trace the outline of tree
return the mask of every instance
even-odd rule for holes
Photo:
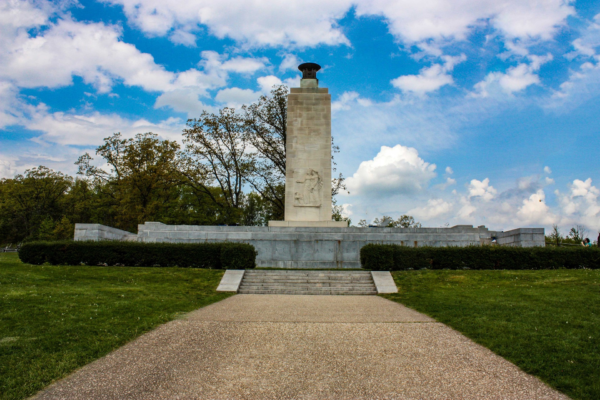
[[[405,228],[420,228],[421,224],[418,222],[416,222],[412,216],[405,215],[401,215],[395,222],[394,220],[394,227]]]
[[[575,243],[579,243],[583,241],[587,233],[587,229],[582,225],[574,225],[576,226],[572,227],[568,235],[570,239],[572,239]]]
[[[251,153],[251,144],[246,133],[246,125],[244,119],[231,108],[224,108],[217,114],[210,114],[204,111],[199,119],[192,119],[187,122],[188,129],[184,130],[185,151],[180,154],[180,167],[179,172],[194,191],[210,197],[213,201],[225,214],[227,223],[239,223],[241,218],[244,199],[243,186],[245,179],[254,169],[255,155]],[[220,190],[220,196],[215,196],[213,189],[216,185]]]
[[[380,218],[375,218],[372,224],[381,227],[407,228],[417,228],[422,227],[420,223],[415,221],[413,217],[406,215],[402,215],[396,220],[389,216],[384,215]],[[360,220],[358,227],[367,227],[369,226],[366,220]]]
[[[553,227],[552,233],[548,236],[549,241],[554,244],[557,246],[560,246],[562,239],[562,238],[558,225],[554,224]]]
[[[270,96],[261,96],[257,102],[248,106],[243,106],[242,108],[248,140],[257,151],[252,167],[245,179],[250,185],[255,190],[266,200],[272,203],[275,212],[274,219],[280,220],[284,219],[285,196],[286,152],[287,130],[287,97],[288,89],[285,85],[273,86]]]
[[[46,230],[56,220],[60,220],[64,212],[67,195],[73,183],[73,177],[54,171],[43,166],[24,171],[24,175],[18,175],[13,179],[0,179],[0,242],[18,242],[37,238],[41,227]]]
[[[91,164],[92,158],[87,153],[80,157],[76,163],[79,168],[78,173],[92,179],[92,185],[98,189],[98,195],[114,220],[113,226],[132,231],[137,228],[137,224],[158,219],[169,203],[177,194],[176,188],[180,181],[177,171],[178,154],[179,146],[176,142],[159,139],[158,135],[149,132],[144,134],[137,134],[135,138],[123,139],[120,133],[116,133],[112,136],[104,139],[105,143],[96,149],[96,154],[101,156],[111,169],[106,171]]]

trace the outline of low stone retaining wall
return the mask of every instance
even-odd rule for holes
[[[74,240],[79,241],[93,240],[94,241],[104,240],[133,241],[137,241],[138,236],[132,233],[100,224],[86,224],[78,223],[75,225]]]
[[[359,251],[365,244],[397,244],[407,246],[461,246],[491,244],[492,237],[496,237],[499,245],[503,240],[508,245],[519,246],[544,245],[543,229],[519,229],[507,232],[491,232],[483,226],[477,227],[463,225],[447,228],[362,228],[276,227],[167,225],[155,222],[148,222],[138,226],[138,234],[134,235],[128,232],[96,224],[76,224],[75,240],[136,240],[142,242],[196,243],[226,241],[252,244],[258,252],[257,267],[290,268],[360,268]]]
[[[545,233],[544,228],[520,228],[503,232],[493,232],[496,236],[497,244],[504,246],[529,247],[545,246]]]

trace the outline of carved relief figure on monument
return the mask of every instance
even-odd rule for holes
[[[295,200],[295,206],[306,207],[321,207],[321,193],[323,182],[318,172],[310,168],[296,183],[301,185],[299,191],[296,191],[294,196]]]

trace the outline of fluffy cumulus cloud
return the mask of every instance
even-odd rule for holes
[[[365,0],[357,3],[357,15],[381,15],[386,19],[391,33],[404,42],[420,44],[430,40],[441,42],[451,39],[464,40],[475,29],[488,24],[507,38],[532,38],[551,39],[558,29],[565,25],[567,17],[576,12],[570,3],[563,0],[544,0],[532,2],[516,0],[497,1],[493,0],[460,0],[449,2],[442,2],[434,0],[415,1],[407,0],[392,1],[388,0]]]
[[[441,217],[449,214],[454,208],[453,204],[442,199],[429,199],[426,205],[422,207],[417,207],[412,209],[408,211],[408,215],[414,216],[417,220],[427,221]]]
[[[392,80],[392,85],[400,89],[405,92],[411,92],[420,95],[436,90],[445,85],[453,84],[454,80],[450,74],[456,64],[467,60],[464,54],[457,57],[443,56],[444,64],[435,64],[420,71],[418,75],[405,75]]]
[[[529,63],[522,63],[510,68],[505,72],[493,72],[488,74],[484,80],[475,85],[475,96],[486,97],[490,95],[490,92],[501,90],[502,92],[510,94],[521,91],[530,86],[536,84],[540,84],[540,78],[537,74],[542,64],[551,61],[554,57],[550,54],[543,56],[528,55]]]
[[[468,198],[474,198],[478,197],[485,201],[489,201],[493,199],[497,192],[495,188],[489,184],[490,182],[489,178],[485,178],[482,182],[476,179],[471,180],[468,186]]]
[[[567,17],[574,14],[574,9],[569,2],[562,0],[545,0],[534,2],[525,2],[517,0],[495,1],[462,0],[451,2],[440,2],[435,0],[411,1],[367,0],[363,1],[337,0],[324,2],[313,0],[280,2],[276,0],[239,2],[232,0],[190,0],[183,2],[167,2],[160,0],[104,0],[108,3],[122,6],[131,23],[149,35],[168,36],[177,43],[193,45],[190,35],[205,27],[214,35],[220,38],[229,38],[253,46],[304,46],[349,44],[348,40],[336,23],[354,7],[358,16],[383,16],[391,33],[403,42],[426,44],[428,40],[441,41],[452,39],[463,40],[475,29],[486,23],[508,38],[533,38],[550,39],[560,27],[564,26]]]
[[[49,29],[36,36],[31,36],[23,31],[10,44],[3,40],[2,57],[0,57],[0,78],[12,82],[17,86],[26,88],[41,87],[55,88],[70,85],[74,75],[82,77],[85,82],[94,85],[99,92],[109,92],[115,81],[120,80],[128,86],[139,86],[148,91],[161,91],[171,89],[176,76],[155,63],[152,56],[141,52],[132,45],[122,42],[119,38],[121,34],[120,28],[99,23],[83,24],[66,18],[50,25]]]
[[[576,179],[569,185],[567,191],[555,190],[556,203],[551,205],[547,203],[548,184],[546,175],[552,171],[547,167],[538,175],[521,177],[512,184],[500,190],[494,186],[489,178],[473,179],[451,191],[436,191],[440,185],[435,185],[435,166],[422,159],[414,149],[398,145],[393,148],[384,147],[374,159],[361,163],[354,175],[348,179],[350,194],[342,195],[342,202],[353,210],[353,220],[366,219],[370,221],[385,214],[395,218],[402,214],[412,215],[425,226],[443,226],[464,224],[485,225],[492,229],[505,230],[521,227],[543,227],[550,228],[556,223],[565,231],[575,224],[583,224],[591,231],[600,230],[600,189],[594,186],[591,178],[584,180]],[[449,178],[452,168],[447,167],[445,179]]]
[[[572,43],[573,50],[565,55],[565,58],[574,62],[581,62],[579,66],[571,68],[568,79],[562,83],[552,98],[546,105],[548,108],[561,111],[572,109],[590,98],[595,97],[597,92],[600,87],[600,54],[597,50],[600,46],[600,14],[597,14],[592,21],[589,21],[580,38],[575,39]]]
[[[132,24],[150,36],[169,36],[176,40],[183,35],[198,32],[201,26],[207,27],[210,33],[219,38],[229,38],[250,46],[313,46],[318,44],[335,45],[349,44],[349,41],[336,24],[349,10],[352,3],[346,0],[334,0],[325,2],[314,0],[297,1],[257,0],[244,1],[228,0],[192,0],[171,2],[160,0],[106,0],[107,3],[121,5],[129,20]]]
[[[176,118],[170,118],[158,123],[153,123],[143,119],[128,119],[115,114],[104,114],[97,112],[86,114],[75,114],[59,112],[51,113],[40,111],[30,115],[26,127],[31,130],[44,132],[43,134],[35,139],[38,143],[46,142],[67,145],[95,145],[101,143],[103,138],[109,136],[114,132],[120,132],[126,137],[133,137],[136,133],[145,132],[154,132],[166,139],[177,140],[181,139],[181,132],[184,126],[184,122]]]
[[[167,107],[175,111],[195,115],[204,110],[215,111],[206,104],[210,91],[227,85],[229,74],[251,75],[265,68],[269,62],[264,58],[245,57],[239,56],[232,57],[212,51],[201,51],[198,67],[179,72],[171,72],[155,62],[151,55],[122,40],[122,31],[119,26],[100,23],[87,23],[75,21],[54,3],[42,1],[10,1],[0,4],[0,107],[0,126],[21,125],[29,129],[41,131],[44,141],[66,144],[97,144],[99,138],[106,136],[108,131],[125,131],[129,129],[150,130],[160,133],[170,134],[174,125],[182,126],[168,122],[151,123],[142,119],[123,118],[115,114],[61,112],[51,113],[43,102],[35,107],[18,95],[21,88],[38,88],[43,87],[53,89],[72,85],[74,76],[81,77],[84,82],[93,86],[99,94],[110,93],[114,85],[134,86],[159,94],[155,102],[155,108]]]
[[[570,186],[568,191],[563,193],[558,190],[555,192],[559,201],[559,203],[566,218],[573,221],[579,221],[591,228],[600,230],[600,202],[597,200],[600,195],[600,190],[592,184],[592,178],[584,180],[575,179]]]
[[[249,89],[231,88],[227,88],[219,91],[215,97],[217,101],[229,107],[235,108],[239,108],[245,104],[249,104],[256,101],[260,94]]]
[[[399,145],[392,147],[382,146],[380,152],[371,160],[362,162],[355,174],[347,179],[347,186],[351,193],[363,194],[368,193],[386,193],[390,194],[409,193],[416,193],[422,190],[436,175],[435,170],[437,165],[428,163],[421,159],[416,149]]]

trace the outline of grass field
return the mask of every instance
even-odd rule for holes
[[[42,266],[34,266],[21,263],[16,253],[0,253],[0,399],[22,399],[31,395],[49,384],[159,325],[190,311],[228,297],[231,294],[218,294],[214,291],[223,275],[223,271],[213,270],[170,268]]]
[[[399,293],[385,296],[433,317],[457,330],[515,364],[525,371],[537,376],[555,388],[575,399],[600,399],[600,270],[491,271],[443,271],[405,271],[392,273],[399,288]]]

